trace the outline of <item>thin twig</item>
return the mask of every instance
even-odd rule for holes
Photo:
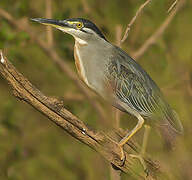
[[[121,43],[122,31],[122,26],[120,25],[116,25],[116,30],[115,28],[116,36],[115,34],[116,40],[116,42],[115,42],[117,46],[121,47]]]
[[[54,46],[53,45],[53,28],[52,30],[51,26],[46,26],[47,34],[46,32],[47,36],[47,42],[50,47]],[[46,18],[47,18],[51,19],[52,17],[52,0],[47,0],[45,1],[46,9]]]
[[[180,0],[178,4],[177,4],[175,8],[169,15],[156,31],[148,38],[138,50],[132,53],[132,57],[136,59],[138,59],[147,51],[150,46],[157,42],[157,39],[164,33],[166,29],[172,21],[175,16],[178,12],[183,6],[185,2],[185,0]]]
[[[175,7],[178,2],[178,0],[175,0],[170,7],[167,12],[168,13],[170,13],[173,8]]]
[[[146,174],[143,170],[139,172],[133,170],[135,166],[136,168],[138,161],[135,161],[125,150],[126,160],[123,166],[120,157],[120,150],[119,148],[113,139],[115,138],[117,141],[117,136],[115,137],[116,133],[108,134],[100,131],[96,132],[92,130],[82,121],[66,109],[63,106],[63,102],[62,102],[55,98],[51,98],[46,96],[31,84],[23,75],[19,73],[16,69],[0,51],[0,74],[11,86],[15,96],[21,100],[26,102],[47,117],[53,122],[75,138],[87,145],[103,156],[104,159],[111,163],[122,171],[138,177],[140,179],[144,178]],[[149,174],[148,178],[156,179],[156,175],[159,174],[159,167],[154,164],[151,160],[147,159],[146,158],[146,162],[148,166]],[[127,146],[128,152],[132,150],[137,151],[134,146]],[[119,130],[118,133],[122,135]]]
[[[84,86],[77,76],[71,69],[67,63],[57,54],[53,47],[50,47],[43,41],[41,39],[37,34],[33,33],[30,27],[24,27],[20,25],[17,20],[12,17],[9,13],[1,8],[0,9],[0,16],[4,18],[11,24],[19,30],[28,33],[31,39],[36,42],[39,47],[44,51],[46,55],[47,55],[52,58],[51,59],[57,66],[60,70],[66,74],[74,83],[87,99],[96,111],[100,118],[100,119],[105,121],[106,119],[106,114],[105,112],[99,103],[95,101],[92,97],[92,96],[89,89]]]
[[[140,6],[135,15],[131,20],[129,24],[128,24],[122,39],[121,42],[122,43],[127,39],[128,35],[129,32],[131,27],[134,23],[136,20],[136,19],[138,16],[142,11],[147,4],[150,3],[151,0],[148,0]]]

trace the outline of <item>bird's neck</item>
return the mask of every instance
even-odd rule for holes
[[[75,63],[77,71],[82,81],[83,80],[88,86],[88,81],[85,73],[84,66],[82,60],[82,58],[80,54],[80,48],[82,48],[82,46],[86,46],[88,44],[85,41],[78,38],[75,38],[74,54]]]
[[[74,56],[76,68],[80,78],[82,79],[87,86],[97,92],[97,91],[101,91],[97,89],[101,87],[97,86],[99,85],[103,78],[102,69],[104,67],[102,63],[105,61],[100,61],[103,59],[98,58],[98,56],[100,52],[93,44],[87,43],[83,41],[75,39],[74,54]]]

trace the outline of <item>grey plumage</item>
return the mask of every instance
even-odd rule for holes
[[[111,85],[116,96],[123,102],[136,111],[144,117],[150,119],[156,123],[162,128],[168,129],[170,130],[166,132],[166,136],[168,136],[168,132],[170,132],[171,136],[174,136],[175,133],[182,134],[183,128],[181,123],[178,117],[175,112],[174,112],[166,101],[163,95],[160,90],[156,84],[141,66],[137,63],[122,50],[119,48],[114,46],[113,55],[110,62],[109,61],[108,68],[107,79]],[[121,104],[118,104],[117,107],[122,110]],[[161,133],[164,135],[165,133]],[[126,111],[126,109],[123,110]]]

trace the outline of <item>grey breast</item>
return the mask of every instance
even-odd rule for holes
[[[110,59],[109,57],[112,55],[112,50],[113,46],[107,42],[101,39],[100,41],[88,43],[88,45],[86,46],[82,46],[80,49],[80,54],[84,70],[85,74],[85,75],[87,78],[87,85],[92,89],[98,93],[100,95],[105,98],[106,91],[105,84],[106,81],[105,72],[109,63]]]

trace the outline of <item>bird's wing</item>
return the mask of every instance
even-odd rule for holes
[[[172,127],[176,130],[180,131],[181,127],[181,123],[177,117],[176,119],[172,110],[165,100],[159,88],[146,72],[142,68],[139,64],[138,64],[124,52],[119,49],[118,53],[112,56],[107,67],[108,67],[108,75],[107,77],[108,81],[112,87],[114,92],[120,101],[125,103],[131,108],[138,112],[142,115],[146,117],[158,116],[161,118],[165,118]]]
[[[108,70],[109,74],[108,79],[113,88],[116,95],[119,99],[135,110],[143,115],[149,116],[156,110],[158,105],[157,101],[158,97],[154,92],[155,90],[159,92],[160,92],[158,88],[154,88],[148,77],[143,71],[140,66],[139,66],[134,62],[129,60],[129,58],[127,61],[127,56],[123,56],[123,54],[119,54],[112,58],[108,65]],[[153,96],[156,95],[157,97]]]

